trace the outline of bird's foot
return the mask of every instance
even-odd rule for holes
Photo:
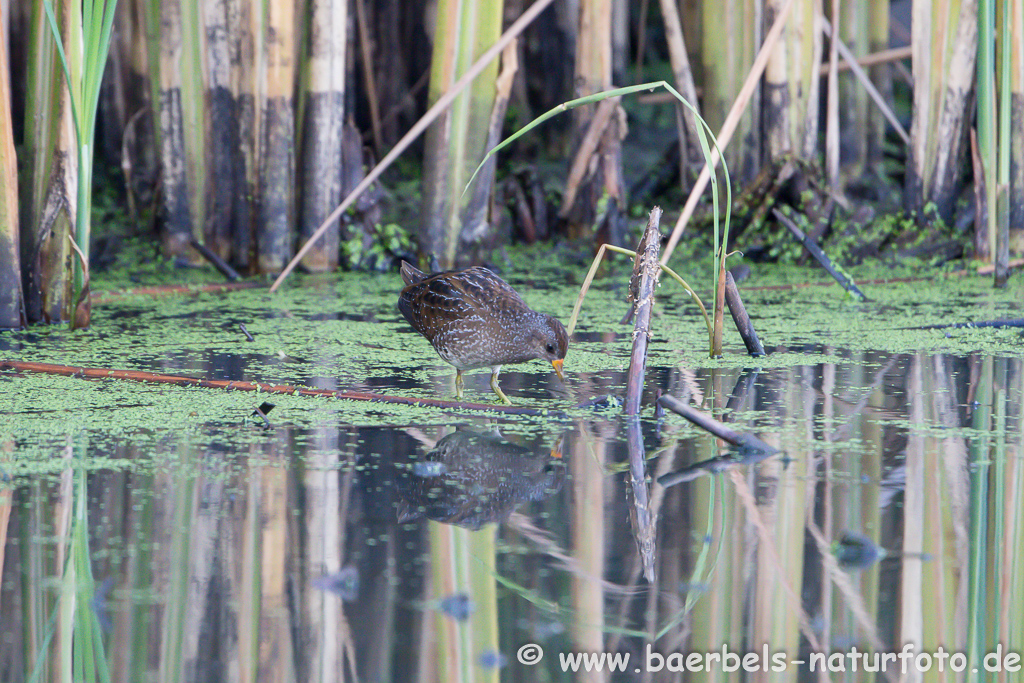
[[[500,388],[498,381],[498,374],[497,369],[491,374],[491,381],[490,385],[493,391],[502,401],[506,405],[512,405],[512,403]]]

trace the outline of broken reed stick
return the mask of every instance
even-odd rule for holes
[[[725,424],[700,411],[689,406],[675,397],[668,395],[663,395],[657,400],[660,404],[685,418],[695,425],[737,447],[754,451],[774,453],[778,451],[752,434],[737,432]]]
[[[860,301],[867,301],[867,298],[852,281],[835,266],[829,258],[814,241],[806,236],[791,219],[776,208],[772,208],[772,212],[776,219],[783,223],[794,236],[836,281],[842,287]]]
[[[757,334],[741,300],[739,292],[732,273],[727,271],[725,282],[725,300],[727,304],[735,325],[741,336],[748,352],[752,356],[762,356],[766,355],[764,348]]]
[[[46,363],[0,360],[0,371],[10,370],[91,379],[118,379],[132,382],[166,384],[178,386],[292,395],[328,397],[340,399],[452,409],[460,409],[476,411],[488,411],[519,415],[542,415],[550,412],[545,410],[490,404],[397,396],[365,392],[307,388],[290,385],[273,385],[264,383],[226,380],[209,380],[177,375],[156,374],[144,371],[80,367]]]
[[[633,342],[627,378],[625,406],[625,414],[631,416],[639,415],[641,398],[643,391],[648,342],[650,338],[650,320],[654,302],[654,291],[657,286],[660,267],[658,260],[661,236],[659,227],[662,210],[657,206],[651,210],[645,232],[638,246],[630,286],[630,295],[635,305],[636,317],[633,334]]]

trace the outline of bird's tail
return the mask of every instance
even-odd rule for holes
[[[406,285],[410,285],[418,283],[427,278],[428,275],[414,267],[414,266],[403,260],[401,266],[401,273],[403,280]]]

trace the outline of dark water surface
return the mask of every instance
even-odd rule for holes
[[[610,394],[622,397],[630,344],[621,287],[607,282],[589,297],[562,384],[542,362],[505,369],[501,386],[518,405],[547,409],[547,416],[522,417],[10,372],[0,373],[0,541],[0,682],[61,681],[63,654],[81,660],[101,642],[111,681],[897,681],[1024,680],[1013,668],[1024,649],[1024,469],[1021,410],[1024,388],[1024,340],[1015,329],[906,331],[912,326],[1021,316],[1022,287],[996,294],[980,283],[945,282],[867,290],[874,303],[853,304],[828,287],[791,291],[749,288],[746,300],[771,355],[759,361],[746,357],[733,334],[724,360],[707,361],[704,327],[687,298],[663,283],[654,329],[642,417],[629,423]],[[259,291],[151,299],[127,296],[100,307],[88,333],[46,328],[0,336],[0,358],[449,398],[455,374],[406,326],[394,306],[397,275],[322,283],[277,298]],[[674,414],[655,415],[652,402],[658,392],[681,398],[780,450],[774,455],[741,454]],[[535,308],[566,316],[575,287],[549,288],[522,276],[512,281]],[[624,672],[568,671],[567,655],[616,652]],[[468,400],[490,402],[487,372],[467,377]],[[265,401],[275,404],[265,423],[252,410]],[[244,322],[257,341],[246,342],[236,323]],[[674,473],[679,483],[664,488],[657,478]]]

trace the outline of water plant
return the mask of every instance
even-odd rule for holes
[[[92,170],[96,124],[96,115],[101,83],[109,50],[117,0],[84,0],[80,3],[65,0],[61,3],[62,25],[58,26],[52,0],[44,0],[43,5],[70,95],[70,105],[75,135],[77,159],[77,177],[73,234],[69,238],[78,258],[72,259],[73,283],[73,312],[71,318],[72,328],[88,327],[91,316],[91,306],[89,298],[89,256],[90,220],[92,201]]]

